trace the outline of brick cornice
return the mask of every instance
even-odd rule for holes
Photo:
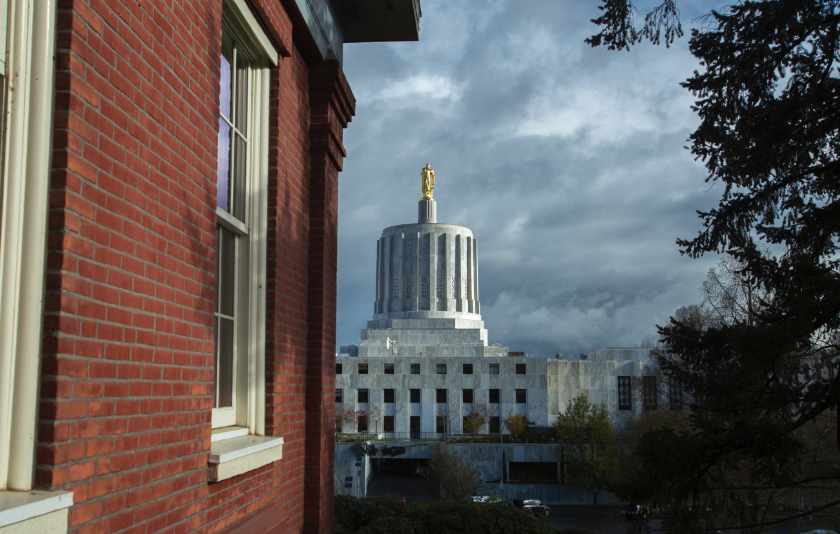
[[[355,113],[356,100],[345,77],[340,63],[334,60],[328,60],[317,66],[311,67],[309,71],[310,95],[310,150],[324,150],[338,170],[342,170],[343,162],[346,152],[343,146],[343,131],[352,119]]]

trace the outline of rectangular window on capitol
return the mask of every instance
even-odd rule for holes
[[[277,52],[243,0],[223,1],[221,44],[219,56],[219,100],[216,190],[216,277],[214,382],[212,428],[247,427],[252,435],[265,435],[265,347],[267,258],[269,77],[271,68],[277,64]]]
[[[631,376],[618,376],[618,410],[632,410],[631,401]]]

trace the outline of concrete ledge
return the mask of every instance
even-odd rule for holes
[[[245,436],[212,443],[211,450],[208,460],[208,481],[213,482],[221,481],[272,463],[282,458],[283,437]]]
[[[73,492],[15,491],[0,491],[0,534],[65,534],[67,530],[68,513],[67,509],[73,505]]]

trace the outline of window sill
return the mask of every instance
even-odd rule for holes
[[[253,436],[252,435],[211,440],[211,449],[208,461],[208,481],[215,482],[225,480],[272,463],[282,458],[283,438],[279,437]]]
[[[68,525],[68,514],[67,509],[73,505],[73,492],[17,491],[0,491],[0,531],[4,534],[30,534],[34,532],[46,534],[66,534]]]

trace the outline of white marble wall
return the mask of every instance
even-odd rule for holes
[[[377,243],[376,278],[376,300],[374,304],[374,319],[401,318],[449,317],[480,318],[480,310],[478,286],[477,243],[470,229],[457,225],[430,223],[418,223],[387,227]]]
[[[522,414],[541,425],[548,421],[548,407],[546,359],[519,357],[487,358],[482,355],[477,357],[410,358],[397,357],[357,358],[344,357],[336,359],[342,366],[342,374],[336,376],[336,388],[342,390],[343,404],[339,409],[346,410],[350,405],[356,410],[367,408],[358,404],[358,389],[369,389],[369,404],[377,406],[380,411],[392,409],[395,416],[395,432],[410,432],[410,415],[421,416],[421,432],[435,433],[436,429],[436,417],[441,407],[436,401],[436,389],[447,389],[447,407],[450,418],[450,433],[463,433],[462,418],[471,411],[472,406],[465,406],[462,401],[463,389],[474,389],[474,403],[486,404],[493,414],[503,418],[510,412]],[[395,389],[395,402],[392,408],[383,402],[383,389]],[[410,389],[421,389],[421,402],[412,406],[410,402]],[[500,389],[500,404],[489,404],[489,389]],[[516,403],[515,389],[526,389],[526,403]],[[526,364],[526,374],[518,376],[515,372],[516,363]],[[463,363],[473,364],[473,375],[463,375]],[[394,364],[394,375],[384,374],[385,363]],[[420,374],[410,374],[411,363],[420,364]],[[368,374],[358,374],[359,364],[368,364]],[[437,364],[446,364],[447,374],[437,374]],[[499,375],[490,374],[490,364],[499,364]],[[352,432],[351,425],[346,425],[345,431]],[[486,425],[481,433],[487,433],[488,429]],[[371,424],[371,431],[376,430],[375,425]],[[380,420],[379,431],[383,428]]]

